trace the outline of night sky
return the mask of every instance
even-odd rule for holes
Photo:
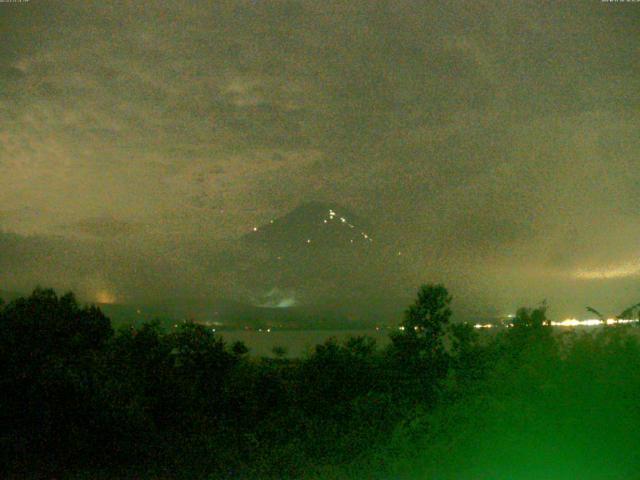
[[[421,282],[445,282],[454,297],[453,308],[485,315],[511,313],[517,306],[549,302],[551,316],[586,316],[585,304],[612,314],[640,298],[640,3],[574,2],[475,1],[453,2],[355,0],[135,2],[33,0],[0,4],[0,291],[28,291],[37,284],[73,290],[87,300],[105,302],[185,301],[215,296],[256,299],[283,293],[301,303],[317,294],[339,304],[341,296],[380,299],[386,286],[396,297],[411,296]],[[312,227],[290,217],[309,210],[309,224],[316,225],[316,209],[359,218],[357,228],[373,237],[372,250],[350,253],[344,233],[322,237],[329,245],[309,256],[288,245]],[[288,227],[257,254],[247,236],[273,221]],[[290,254],[292,259],[283,275],[274,257]]]

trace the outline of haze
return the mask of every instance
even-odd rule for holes
[[[372,236],[388,256],[357,257],[379,274],[368,292],[358,283],[359,295],[380,298],[380,282],[409,297],[423,281],[444,282],[454,297],[453,309],[500,315],[547,298],[551,316],[581,316],[587,303],[613,313],[640,298],[640,212],[638,202],[640,139],[640,8],[633,4],[592,1],[561,2],[287,1],[97,2],[89,1],[33,2],[0,4],[0,289],[26,292],[38,284],[77,291],[85,299],[102,302],[159,302],[168,299],[267,296],[278,287],[291,297],[290,285],[265,285],[256,293],[223,259],[249,232],[312,202],[347,209],[366,222]],[[335,299],[352,294],[350,271],[336,271]],[[301,283],[314,273],[304,268],[296,270]]]

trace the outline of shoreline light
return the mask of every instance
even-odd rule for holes
[[[563,327],[592,326],[609,325],[626,324],[638,322],[638,320],[632,319],[618,319],[610,318],[605,320],[595,319],[578,320],[574,318],[570,318],[562,321],[552,321],[551,326]]]
[[[605,320],[595,319],[591,319],[579,320],[575,318],[568,318],[561,321],[551,321],[550,325],[554,327],[593,327],[605,325],[616,325],[638,323],[640,320],[634,319],[618,319],[610,318]],[[472,328],[479,329],[489,329],[501,326],[497,324],[487,323],[475,323]],[[505,327],[513,327],[513,323],[506,323]]]

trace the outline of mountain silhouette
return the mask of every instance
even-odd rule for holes
[[[386,319],[397,318],[407,301],[403,288],[407,283],[405,277],[407,270],[405,257],[397,255],[397,249],[362,216],[337,203],[307,202],[250,228],[226,248],[202,259],[209,262],[211,276],[220,279],[215,288],[215,294],[238,303],[255,307],[256,317],[278,319],[290,316],[310,325],[323,318],[336,324],[363,321],[370,324]]]
[[[309,202],[301,205],[290,212],[253,229],[243,236],[242,240],[249,245],[270,249],[274,252],[285,254],[301,250],[332,249],[369,247],[373,242],[369,225],[346,208],[335,205],[317,202]]]
[[[389,290],[388,280],[393,277],[392,271],[394,267],[385,261],[384,241],[378,239],[369,222],[346,207],[333,203],[310,202],[302,204],[290,211],[254,227],[240,238],[234,253],[225,255],[225,274],[233,279],[233,284],[237,286],[238,297],[257,306],[290,306],[331,305],[336,308],[356,303],[365,304],[371,296]]]

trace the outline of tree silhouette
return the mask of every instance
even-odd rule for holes
[[[405,329],[405,333],[415,332],[416,335],[425,339],[429,343],[435,344],[441,339],[445,327],[449,320],[452,313],[449,307],[452,299],[447,290],[442,284],[427,284],[421,286],[418,292],[415,302],[405,312],[405,318],[402,325]]]
[[[250,351],[244,342],[238,340],[233,343],[231,347],[231,351],[237,356],[241,356],[245,355]]]
[[[97,357],[113,334],[109,319],[95,306],[80,306],[71,292],[60,297],[52,290],[37,288],[29,297],[14,299],[0,310],[0,391],[0,423],[5,431],[11,435],[17,448],[21,443],[29,445],[29,449],[38,454],[39,461],[60,465],[70,460],[72,445],[90,445],[94,426],[98,424],[93,411],[97,376]],[[78,447],[75,453],[83,449]]]
[[[287,353],[287,351],[286,347],[279,345],[277,345],[272,348],[272,352],[276,358],[281,359],[285,357]]]
[[[619,319],[632,319],[635,313],[635,316],[640,318],[640,303],[636,304],[631,306],[622,311],[616,318]]]
[[[625,319],[633,319],[634,315],[638,319],[640,319],[640,302],[625,309],[619,314],[614,317],[616,320]],[[588,306],[587,305],[586,310],[596,315],[598,319],[602,321],[603,325],[607,325],[607,318],[599,311],[592,307]]]
[[[446,376],[448,368],[449,358],[444,348],[443,337],[452,312],[449,307],[452,299],[445,287],[440,284],[427,284],[420,287],[415,302],[405,312],[405,318],[401,325],[403,332],[391,335],[392,344],[390,352],[396,369],[401,374],[395,376],[396,388],[405,392],[411,397],[418,398],[431,398],[438,382]]]
[[[528,327],[539,328],[545,325],[549,325],[549,321],[546,316],[546,312],[547,308],[546,301],[543,301],[539,307],[533,309],[524,307],[519,308],[516,312],[513,322],[514,327]]]
[[[606,320],[603,314],[594,308],[587,305],[586,310],[596,315],[598,318],[600,320],[604,323]]]

